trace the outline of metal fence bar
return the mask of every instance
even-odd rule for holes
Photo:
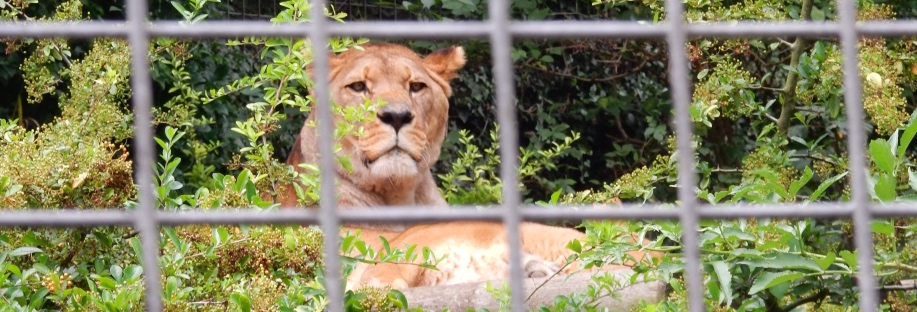
[[[318,137],[320,177],[319,222],[323,232],[324,262],[324,273],[326,296],[328,303],[327,310],[333,312],[344,311],[343,298],[343,284],[341,274],[341,259],[339,253],[339,234],[340,220],[336,212],[335,170],[336,166],[335,159],[333,155],[333,134],[335,126],[332,117],[332,109],[329,88],[330,59],[326,47],[328,43],[327,22],[325,15],[325,0],[312,0],[310,14],[310,29],[309,38],[312,43],[312,66],[314,87],[312,91],[316,102],[317,123],[316,128]]]
[[[513,37],[524,38],[622,37],[664,38],[667,27],[661,24],[648,24],[626,21],[514,21],[507,24],[507,30]],[[484,22],[457,21],[453,22],[351,22],[344,24],[326,24],[328,35],[341,36],[360,36],[376,38],[487,38],[489,26]],[[191,25],[174,21],[155,21],[145,26],[150,35],[156,37],[201,38],[229,38],[247,36],[301,37],[311,32],[312,27],[308,24],[290,24],[278,25],[263,21],[204,21]],[[683,25],[684,32],[693,37],[776,37],[797,36],[814,37],[838,37],[840,24],[832,22],[791,21],[781,22],[723,22]],[[127,37],[128,30],[121,21],[77,21],[73,22],[0,22],[0,36],[16,38],[66,37],[77,38],[106,37]],[[913,21],[863,21],[854,26],[863,35],[890,37],[917,35],[917,24]]]
[[[320,218],[317,211],[308,209],[286,209],[271,211],[249,209],[226,210],[156,211],[156,218],[161,225],[220,224],[318,224]],[[680,213],[678,209],[672,209],[671,205],[625,205],[621,207],[610,207],[606,205],[557,205],[550,208],[534,205],[523,205],[519,215],[525,220],[557,220],[576,221],[592,219],[677,219]],[[395,206],[383,210],[353,209],[337,212],[342,222],[415,222],[475,220],[500,221],[503,216],[499,206],[453,206],[448,210],[427,211],[424,206],[400,207]],[[700,205],[697,211],[699,217],[717,219],[802,217],[823,218],[850,218],[855,208],[848,203],[821,202],[809,204],[794,203],[758,205],[741,204],[727,205]],[[45,227],[50,226],[74,227],[103,226],[130,226],[134,223],[133,213],[122,210],[92,210],[62,209],[51,210],[0,211],[0,227],[29,226]],[[917,207],[912,202],[869,206],[870,214],[877,217],[917,216]]]
[[[142,260],[145,300],[146,308],[150,311],[162,311],[160,269],[158,265],[160,232],[156,213],[157,209],[154,198],[152,169],[155,163],[154,135],[152,131],[152,80],[150,74],[150,66],[147,56],[149,52],[149,36],[146,29],[148,9],[146,0],[127,0],[126,5],[128,38],[131,51],[131,75],[132,100],[134,116],[134,142],[136,165],[136,180],[139,185],[139,205],[133,216],[142,246]]]
[[[878,296],[873,264],[874,258],[871,224],[872,218],[869,209],[870,198],[867,191],[867,166],[865,152],[866,145],[864,123],[861,80],[859,67],[858,48],[859,35],[856,28],[857,18],[857,0],[838,0],[837,5],[841,50],[843,57],[843,86],[845,109],[847,123],[848,168],[851,180],[851,204],[854,209],[852,216],[854,228],[854,245],[857,251],[857,266],[859,270],[857,277],[857,284],[860,293],[859,302],[860,311],[872,312],[878,309]]]
[[[693,122],[691,118],[689,103],[691,97],[689,73],[689,69],[685,50],[687,38],[684,25],[684,5],[682,0],[665,0],[665,10],[667,29],[666,41],[668,56],[668,76],[674,110],[674,117],[676,141],[677,173],[677,197],[680,202],[679,209],[679,219],[682,229],[682,239],[684,266],[684,271],[688,292],[688,306],[690,311],[697,312],[705,311],[704,303],[703,278],[701,271],[699,242],[697,229],[699,216],[697,212],[696,177],[694,151],[692,147],[693,137]]]
[[[517,127],[513,64],[511,53],[512,45],[512,38],[508,31],[508,26],[510,22],[510,2],[506,0],[491,0],[488,4],[490,42],[493,65],[493,70],[497,111],[497,121],[499,126],[500,176],[502,183],[502,220],[506,230],[508,254],[510,295],[512,311],[524,311],[523,269],[521,252],[520,227],[521,217],[520,213],[521,195],[518,186],[518,131]]]

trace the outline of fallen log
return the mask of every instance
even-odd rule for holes
[[[447,308],[454,311],[463,311],[467,309],[487,308],[492,310],[499,309],[499,304],[485,288],[488,282],[476,282],[463,284],[411,288],[402,290],[412,308],[439,311]],[[524,280],[525,297],[531,297],[526,303],[527,308],[534,308],[539,306],[552,305],[555,297],[575,293],[581,293],[586,291],[586,287],[592,283],[592,276],[596,274],[603,274],[607,272],[581,272],[570,275],[538,278],[528,278]],[[650,303],[655,303],[664,299],[666,295],[666,284],[661,281],[642,282],[638,281],[615,292],[615,296],[606,296],[597,302],[600,307],[606,307],[613,311],[629,311],[643,301]],[[619,270],[607,273],[614,274],[623,285],[628,285],[630,278],[635,273],[631,270]],[[509,282],[505,280],[495,280],[488,283],[497,287]]]

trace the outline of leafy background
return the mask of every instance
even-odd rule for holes
[[[664,41],[604,37],[597,39],[516,40],[513,49],[519,123],[521,189],[527,202],[543,204],[627,203],[667,205],[675,201],[674,147]],[[691,66],[693,89],[691,112],[694,125],[698,199],[710,203],[805,203],[848,199],[846,128],[838,41],[832,38],[784,38],[719,39],[697,38],[684,46]],[[159,159],[154,183],[162,209],[277,208],[255,194],[281,182],[300,181],[299,196],[305,201],[316,200],[314,174],[297,174],[282,164],[311,104],[308,78],[296,75],[310,59],[308,44],[300,40],[257,38],[191,41],[161,38],[151,48]],[[1,209],[132,207],[136,194],[133,175],[128,57],[125,42],[111,39],[4,39],[0,66],[0,170]],[[703,220],[700,229],[706,304],[716,311],[827,311],[857,309],[856,257],[850,220],[749,219],[733,221]],[[310,228],[192,226],[162,229],[161,237],[164,299],[168,310],[306,310],[323,308],[320,233]],[[0,229],[0,310],[137,310],[142,302],[137,234],[128,228]],[[910,144],[914,136],[915,40],[908,38],[862,38],[859,46],[869,147],[870,196],[878,203],[913,199],[917,183]],[[422,54],[455,43],[465,47],[470,61],[454,84],[449,135],[436,171],[444,197],[452,204],[488,204],[500,201],[490,48],[485,40],[440,41],[400,40]],[[645,278],[663,280],[671,287],[666,301],[641,306],[646,311],[685,310],[685,292],[680,255],[681,226],[668,221],[636,221],[624,223],[588,222],[582,225],[590,240],[574,248],[579,259],[594,265],[625,262],[625,251],[641,248],[668,252],[659,262],[634,268]],[[917,294],[905,283],[917,274],[913,218],[873,221],[874,252],[883,310],[912,311],[917,304]],[[519,20],[629,20],[655,22],[666,17],[661,1],[543,1],[513,0],[512,17]],[[742,1],[686,0],[686,19],[693,21],[836,19],[833,1]],[[486,18],[486,0],[427,0],[402,2],[338,3],[329,14],[337,20],[477,20]],[[275,22],[303,22],[307,1],[257,2],[189,0],[150,2],[153,19],[271,19]],[[51,1],[19,0],[0,2],[0,18],[7,20],[123,19],[122,1]],[[548,310],[583,310],[628,283],[598,278],[588,292],[561,297]],[[410,306],[397,291],[364,289],[347,294],[349,308],[371,310]],[[914,18],[917,8],[910,1],[859,1],[861,20]],[[429,261],[410,250],[369,250],[352,236],[342,248],[356,255],[348,261]],[[627,241],[628,231],[652,238],[649,247]],[[332,43],[332,49],[342,49],[365,41],[343,38]],[[341,111],[350,121],[362,118],[362,110]],[[505,299],[505,291],[495,286],[493,296]]]

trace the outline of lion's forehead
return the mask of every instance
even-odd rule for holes
[[[422,64],[417,60],[413,58],[399,55],[387,55],[367,54],[349,61],[350,69],[345,72],[349,79],[360,79],[367,80],[378,83],[384,82],[401,83],[405,83],[412,80],[423,79],[428,79],[429,76]]]

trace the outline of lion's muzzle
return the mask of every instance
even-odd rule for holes
[[[416,116],[404,105],[390,102],[386,106],[379,109],[376,114],[377,120],[373,122],[368,136],[361,138],[361,143],[365,157],[363,163],[367,167],[385,156],[390,156],[391,160],[399,163],[395,159],[402,157],[410,158],[414,163],[421,161],[423,149],[426,144],[426,137],[420,126],[414,122]]]
[[[413,113],[408,110],[403,108],[401,109],[391,108],[387,107],[383,107],[380,112],[377,113],[377,117],[381,122],[390,126],[394,129],[396,133],[405,125],[409,124],[413,121],[414,117]]]

